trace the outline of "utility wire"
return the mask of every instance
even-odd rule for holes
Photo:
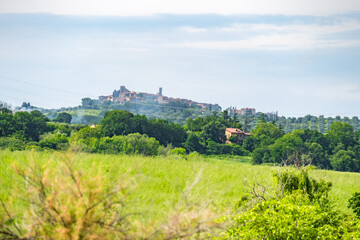
[[[76,92],[60,89],[49,87],[33,83],[17,79],[8,77],[1,75],[0,74],[0,78],[5,80],[10,81],[26,84],[32,86],[49,90],[51,90],[65,93],[75,95],[84,97],[89,95],[87,94]],[[96,96],[92,96],[90,97],[94,97]]]
[[[48,99],[55,101],[60,101],[64,102],[64,101],[72,104],[76,104],[72,101],[70,101],[66,99],[62,99],[46,96],[41,95],[33,92],[29,92],[25,90],[21,89],[17,89],[7,86],[0,85],[0,87],[7,89],[11,91],[17,92],[21,92],[27,94],[32,95],[43,98],[43,99],[50,100]],[[11,96],[11,98],[15,98],[19,100],[20,100],[20,98],[18,98],[15,96]],[[24,101],[24,99],[21,99],[22,100],[20,101]]]

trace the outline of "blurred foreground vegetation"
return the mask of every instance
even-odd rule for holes
[[[1,151],[0,155],[2,170],[0,174],[0,239],[195,239],[356,239],[360,237],[360,227],[356,212],[352,213],[351,206],[359,203],[356,197],[360,187],[360,175],[356,173],[343,173],[305,168],[258,166],[213,158],[203,158],[196,154],[151,157],[103,154],[92,154],[68,152]]]

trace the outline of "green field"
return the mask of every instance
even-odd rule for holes
[[[67,158],[74,158],[76,169],[82,171],[82,177],[90,179],[101,175],[105,180],[107,186],[114,184],[120,177],[130,179],[132,183],[132,189],[128,198],[129,206],[128,210],[132,212],[141,212],[141,218],[145,221],[164,219],[172,208],[185,199],[182,197],[187,194],[187,200],[196,203],[207,203],[217,208],[232,207],[246,192],[244,185],[244,180],[251,184],[257,182],[270,187],[274,185],[272,173],[277,167],[265,166],[256,166],[246,163],[237,161],[222,160],[215,158],[204,158],[197,156],[179,157],[181,156],[157,157],[89,154],[81,153],[77,154],[68,154]],[[67,154],[56,152],[32,152],[26,151],[20,152],[0,151],[0,158],[0,181],[1,187],[0,196],[8,206],[20,213],[28,204],[22,200],[23,196],[12,196],[15,189],[19,190],[19,180],[13,169],[14,165],[26,168],[35,162],[38,166],[45,166],[56,169],[59,162]],[[351,213],[347,208],[347,201],[354,192],[360,190],[360,174],[317,170],[312,170],[311,175],[322,178],[334,183],[331,192],[331,196],[343,212]],[[195,186],[190,187],[196,178],[200,179]]]

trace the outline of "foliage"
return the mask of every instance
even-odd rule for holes
[[[172,123],[168,123],[168,121],[160,119],[154,119],[148,120],[145,116],[135,115],[126,111],[120,110],[114,110],[106,113],[104,117],[101,122],[102,126],[102,133],[106,136],[111,137],[115,135],[126,135],[130,133],[134,133],[147,134],[148,136],[156,138],[162,145],[166,145],[171,143],[174,146],[181,146],[185,142],[186,138],[186,132],[180,125]]]
[[[327,182],[322,179],[316,179],[309,177],[309,168],[302,168],[298,169],[292,170],[287,169],[280,171],[274,172],[274,176],[281,192],[281,197],[285,194],[291,194],[298,190],[302,192],[306,196],[308,197],[310,201],[321,201],[328,198],[329,191],[331,190],[332,184],[331,182]]]
[[[348,201],[348,207],[351,208],[357,217],[358,218],[360,218],[360,192],[355,192]]]
[[[227,230],[224,239],[311,239],[341,239],[345,231],[344,220],[340,214],[329,210],[325,210],[315,203],[310,202],[305,195],[298,193],[285,196],[282,200],[274,199],[258,203],[255,207],[236,216],[234,219],[235,224]]]
[[[326,136],[328,139],[333,148],[339,144],[343,144],[345,148],[346,149],[354,143],[354,128],[349,124],[347,123],[337,122],[332,124],[329,131],[328,131]]]
[[[347,223],[346,217],[332,207],[331,202],[328,197],[332,184],[323,180],[317,180],[308,176],[308,168],[302,168],[298,170],[291,170],[287,169],[275,172],[274,175],[277,181],[277,190],[276,195],[270,198],[261,197],[262,201],[249,208],[244,205],[242,212],[235,214],[231,219],[231,225],[224,235],[224,239],[324,239],[342,239],[346,235],[355,231]],[[257,192],[252,191],[255,197],[258,197]],[[264,186],[263,191],[267,191]]]
[[[260,147],[255,149],[252,153],[252,163],[255,164],[259,164],[266,163],[270,162],[270,151],[268,147],[266,146],[262,147]]]
[[[204,143],[203,143],[200,135],[196,133],[192,132],[190,133],[189,133],[184,145],[188,152],[193,152],[195,151],[199,153],[204,153],[205,149]]]
[[[186,149],[182,148],[174,148],[171,152],[171,154],[184,156],[185,154],[186,156]]]
[[[18,112],[14,114],[5,112],[0,114],[0,137],[9,137],[13,135],[20,135],[29,140],[35,141],[39,141],[39,136],[44,133],[48,130],[46,122],[49,120],[45,116],[38,111],[32,111],[31,113],[25,112]]]
[[[239,142],[239,138],[237,136],[233,135],[234,136],[230,136],[228,140],[232,143],[235,144],[237,144]]]
[[[121,211],[129,188],[128,183],[123,181],[118,181],[118,183],[110,187],[105,186],[101,175],[95,174],[90,178],[83,178],[81,173],[73,168],[74,163],[72,158],[65,158],[59,163],[58,168],[51,168],[47,167],[43,169],[36,166],[27,169],[16,167],[16,171],[28,188],[28,201],[30,205],[27,213],[24,214],[23,224],[18,226],[16,222],[12,221],[0,225],[6,230],[1,232],[1,237],[14,237],[14,239],[93,239],[108,239],[117,236],[122,239],[129,235],[128,221]],[[8,213],[8,221],[14,218]],[[14,232],[10,226],[6,227],[8,224],[13,225]]]
[[[274,124],[270,123],[261,123],[251,132],[253,136],[257,141],[259,144],[264,145],[269,145],[274,143],[276,139],[277,139],[283,136],[283,132],[277,127]]]
[[[63,134],[57,133],[53,133],[55,134],[49,134],[43,135],[41,140],[38,143],[40,147],[44,149],[63,150],[67,150],[69,146],[69,141],[67,137]]]
[[[61,114],[60,112],[54,120],[56,122],[70,123],[72,119],[72,116],[69,114],[65,112],[61,112]]]
[[[301,138],[291,133],[289,133],[280,138],[275,141],[273,145],[272,144],[270,148],[271,150],[271,155],[273,159],[273,162],[281,163],[281,162],[286,160],[295,155],[299,155],[304,152],[305,146]]]
[[[131,113],[126,111],[120,110],[114,110],[112,111],[106,112],[104,117],[101,121],[103,135],[111,137],[115,135],[126,135],[133,132],[132,123],[131,119],[135,116]]]
[[[238,155],[242,156],[247,155],[247,151],[242,148],[241,146],[234,144],[223,144],[217,143],[211,140],[208,140],[207,142],[206,153],[212,155],[218,155],[227,154],[234,155]]]
[[[215,213],[208,207],[201,204],[191,203],[188,198],[193,187],[199,181],[197,177],[183,195],[186,199],[185,204],[177,203],[172,207],[165,222],[143,222],[138,218],[143,216],[134,207],[137,202],[130,199],[136,187],[136,183],[133,178],[121,172],[117,172],[116,176],[107,182],[108,175],[104,175],[100,169],[91,165],[84,169],[79,167],[80,162],[74,154],[59,154],[56,163],[48,159],[46,164],[37,165],[37,161],[30,161],[29,166],[15,167],[18,191],[12,190],[12,199],[24,198],[26,208],[18,212],[0,198],[0,239],[7,239],[125,239],[193,239],[207,239],[213,231],[220,228],[221,224],[217,223]]]
[[[12,151],[24,150],[26,146],[25,142],[22,140],[17,138],[11,137],[0,137],[0,149],[8,149]]]
[[[339,150],[336,154],[335,153],[331,159],[331,165],[333,166],[334,170],[341,171],[359,171],[360,163],[355,157],[355,155],[353,151],[349,150],[347,151],[343,150]]]
[[[92,138],[80,139],[80,143],[85,145],[82,150],[91,152],[96,153],[121,154],[142,154],[146,156],[157,155],[159,152],[160,145],[158,141],[154,138],[149,138],[148,136],[139,134],[140,133],[133,133],[135,134],[130,134],[126,136],[119,136],[96,138]]]

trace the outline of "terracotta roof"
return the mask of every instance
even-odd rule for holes
[[[226,128],[226,131],[231,133],[234,134],[240,134],[241,133],[246,135],[250,135],[250,133],[247,133],[239,129],[235,128]]]

